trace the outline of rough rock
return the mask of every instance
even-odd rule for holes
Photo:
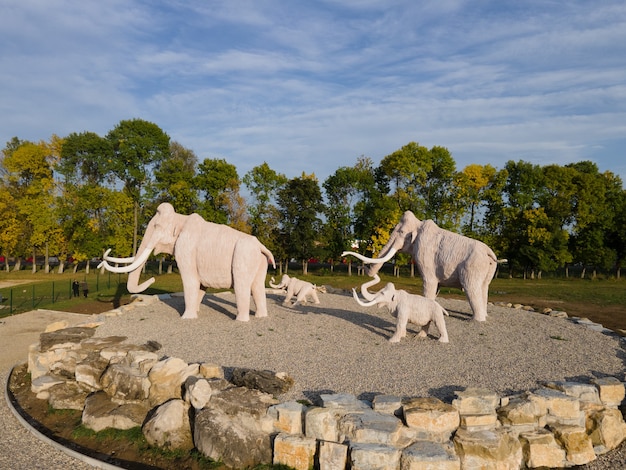
[[[180,358],[168,358],[158,362],[151,368],[148,376],[150,384],[149,395],[150,402],[152,406],[157,406],[172,398],[182,398],[182,385],[188,377],[199,373],[199,364],[188,364]]]
[[[313,468],[316,451],[317,443],[315,439],[306,437],[301,435],[297,435],[282,433],[275,436],[274,443],[273,463],[286,465],[297,470],[308,470]]]
[[[261,371],[252,369],[242,368],[235,368],[232,373],[232,377],[231,382],[236,385],[258,390],[273,395],[278,395],[287,392],[293,385],[293,379],[285,373],[276,373],[266,370]]]
[[[95,332],[94,328],[78,327],[71,327],[49,332],[45,332],[40,335],[40,351],[44,352],[54,347],[58,348],[63,347],[68,348],[75,347],[82,341],[93,336]]]
[[[438,442],[444,442],[450,439],[451,434],[458,428],[460,421],[458,410],[453,406],[433,397],[427,397],[425,398],[415,398],[408,401],[403,405],[403,413],[405,421],[408,427],[412,428],[422,434],[421,438],[425,440],[432,440]]]
[[[462,468],[478,468],[519,469],[522,463],[522,448],[520,442],[513,434],[509,433],[502,429],[486,431],[470,431],[459,429],[455,435],[453,440],[456,452],[460,459]]]
[[[85,401],[82,417],[82,422],[84,426],[97,432],[107,428],[123,429],[130,429],[142,425],[148,413],[149,409],[146,402],[121,404],[113,402],[109,396],[104,391],[100,391],[90,394]]]
[[[152,415],[145,423],[142,428],[143,434],[149,444],[171,450],[190,450],[194,448],[189,416],[189,404],[179,399],[173,399],[159,406]]]

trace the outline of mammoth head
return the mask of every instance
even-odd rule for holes
[[[388,282],[385,287],[379,291],[374,293],[368,293],[366,286],[372,283],[371,281],[363,285],[361,289],[364,297],[368,298],[368,302],[362,302],[358,296],[355,289],[352,289],[353,293],[353,296],[359,305],[366,307],[377,305],[380,307],[384,306],[388,306],[390,310],[395,310],[396,294],[395,284]]]
[[[341,256],[351,255],[370,265],[366,269],[366,274],[373,276],[377,273],[384,263],[390,260],[398,251],[411,254],[413,251],[413,245],[422,223],[411,211],[406,211],[399,222],[395,227],[390,236],[389,240],[379,253],[379,258],[369,258],[354,252],[344,252]]]
[[[105,252],[104,259],[100,266],[111,272],[118,273],[129,273],[127,284],[127,289],[132,293],[142,292],[154,282],[153,277],[138,286],[139,276],[144,264],[152,253],[157,254],[162,253],[173,254],[175,244],[188,216],[177,214],[171,204],[163,203],[158,206],[156,213],[149,222],[143,238],[135,257],[125,258],[109,257],[110,249]],[[126,266],[112,266],[108,263],[119,263],[126,264]]]
[[[271,279],[269,283],[269,285],[273,288],[277,288],[279,289],[287,287],[289,283],[290,277],[286,274],[284,274],[281,279],[281,282],[278,284],[274,284],[275,280],[273,277]]]

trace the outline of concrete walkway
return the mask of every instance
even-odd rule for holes
[[[53,445],[41,441],[22,425],[9,409],[6,402],[5,391],[7,377],[12,367],[27,360],[29,346],[39,341],[39,336],[50,324],[60,321],[67,322],[67,326],[73,326],[88,320],[90,316],[81,314],[44,310],[38,310],[0,319],[0,380],[2,384],[0,395],[0,469],[38,469],[65,470],[69,468],[77,470],[84,470],[103,467],[89,465],[78,459],[71,457]]]

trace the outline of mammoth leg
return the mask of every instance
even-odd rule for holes
[[[401,338],[406,336],[406,328],[408,320],[408,314],[404,309],[400,308],[397,311],[397,316],[396,331],[394,335],[388,340],[391,342],[400,342]]]
[[[464,285],[465,293],[473,313],[473,319],[477,321],[486,321],[487,313],[487,302],[484,300],[486,296],[483,291],[484,290],[483,283],[479,280],[471,280]]]
[[[445,343],[449,342],[447,330],[442,309],[439,309],[434,315],[433,321],[439,332],[440,333],[439,342]]]
[[[183,319],[194,319],[198,317],[199,304],[201,301],[204,294],[204,291],[200,289],[200,285],[198,279],[188,279],[186,282],[184,277],[183,280],[183,287],[185,303],[185,310],[182,316]]]
[[[267,317],[267,304],[265,292],[265,279],[267,272],[267,262],[264,257],[263,260],[258,269],[251,287],[252,295],[256,308],[255,317]]]
[[[438,280],[434,275],[430,276],[424,275],[423,280],[423,294],[425,298],[431,299],[435,299],[437,295],[438,285]]]
[[[316,304],[320,304],[320,301],[315,287],[312,288],[310,295],[312,298],[314,303]]]

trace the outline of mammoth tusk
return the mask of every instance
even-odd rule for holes
[[[130,294],[131,293],[138,293],[142,292],[148,288],[149,286],[155,282],[155,278],[153,277],[145,281],[134,289],[129,289]]]
[[[362,302],[359,298],[357,293],[355,289],[353,288],[352,290],[354,299],[356,300],[358,304],[364,307],[368,307],[372,306],[376,304],[376,300],[375,299],[371,300],[368,302]]]
[[[274,284],[275,280],[274,277],[271,277],[269,284],[272,288],[279,288],[282,286],[279,284]]]
[[[135,259],[135,257],[120,258],[108,256],[111,250],[110,248],[104,253],[103,258],[103,260],[114,263],[125,263],[123,264],[132,263]]]
[[[342,256],[352,255],[365,263],[370,264],[381,264],[386,262],[390,260],[395,254],[398,251],[392,247],[387,254],[387,255],[382,258],[369,258],[356,252],[346,251],[342,253]]]
[[[115,273],[127,273],[139,268],[146,262],[151,253],[151,249],[145,249],[140,255],[136,257],[133,263],[129,265],[120,267],[116,267],[109,265],[106,260],[102,262],[99,266],[104,266],[106,270]]]
[[[375,274],[372,280],[367,282],[367,283],[362,284],[361,289],[361,294],[366,300],[370,301],[374,299],[375,295],[375,294],[370,293],[367,289],[367,288],[376,284],[380,282],[380,277],[376,274]]]

